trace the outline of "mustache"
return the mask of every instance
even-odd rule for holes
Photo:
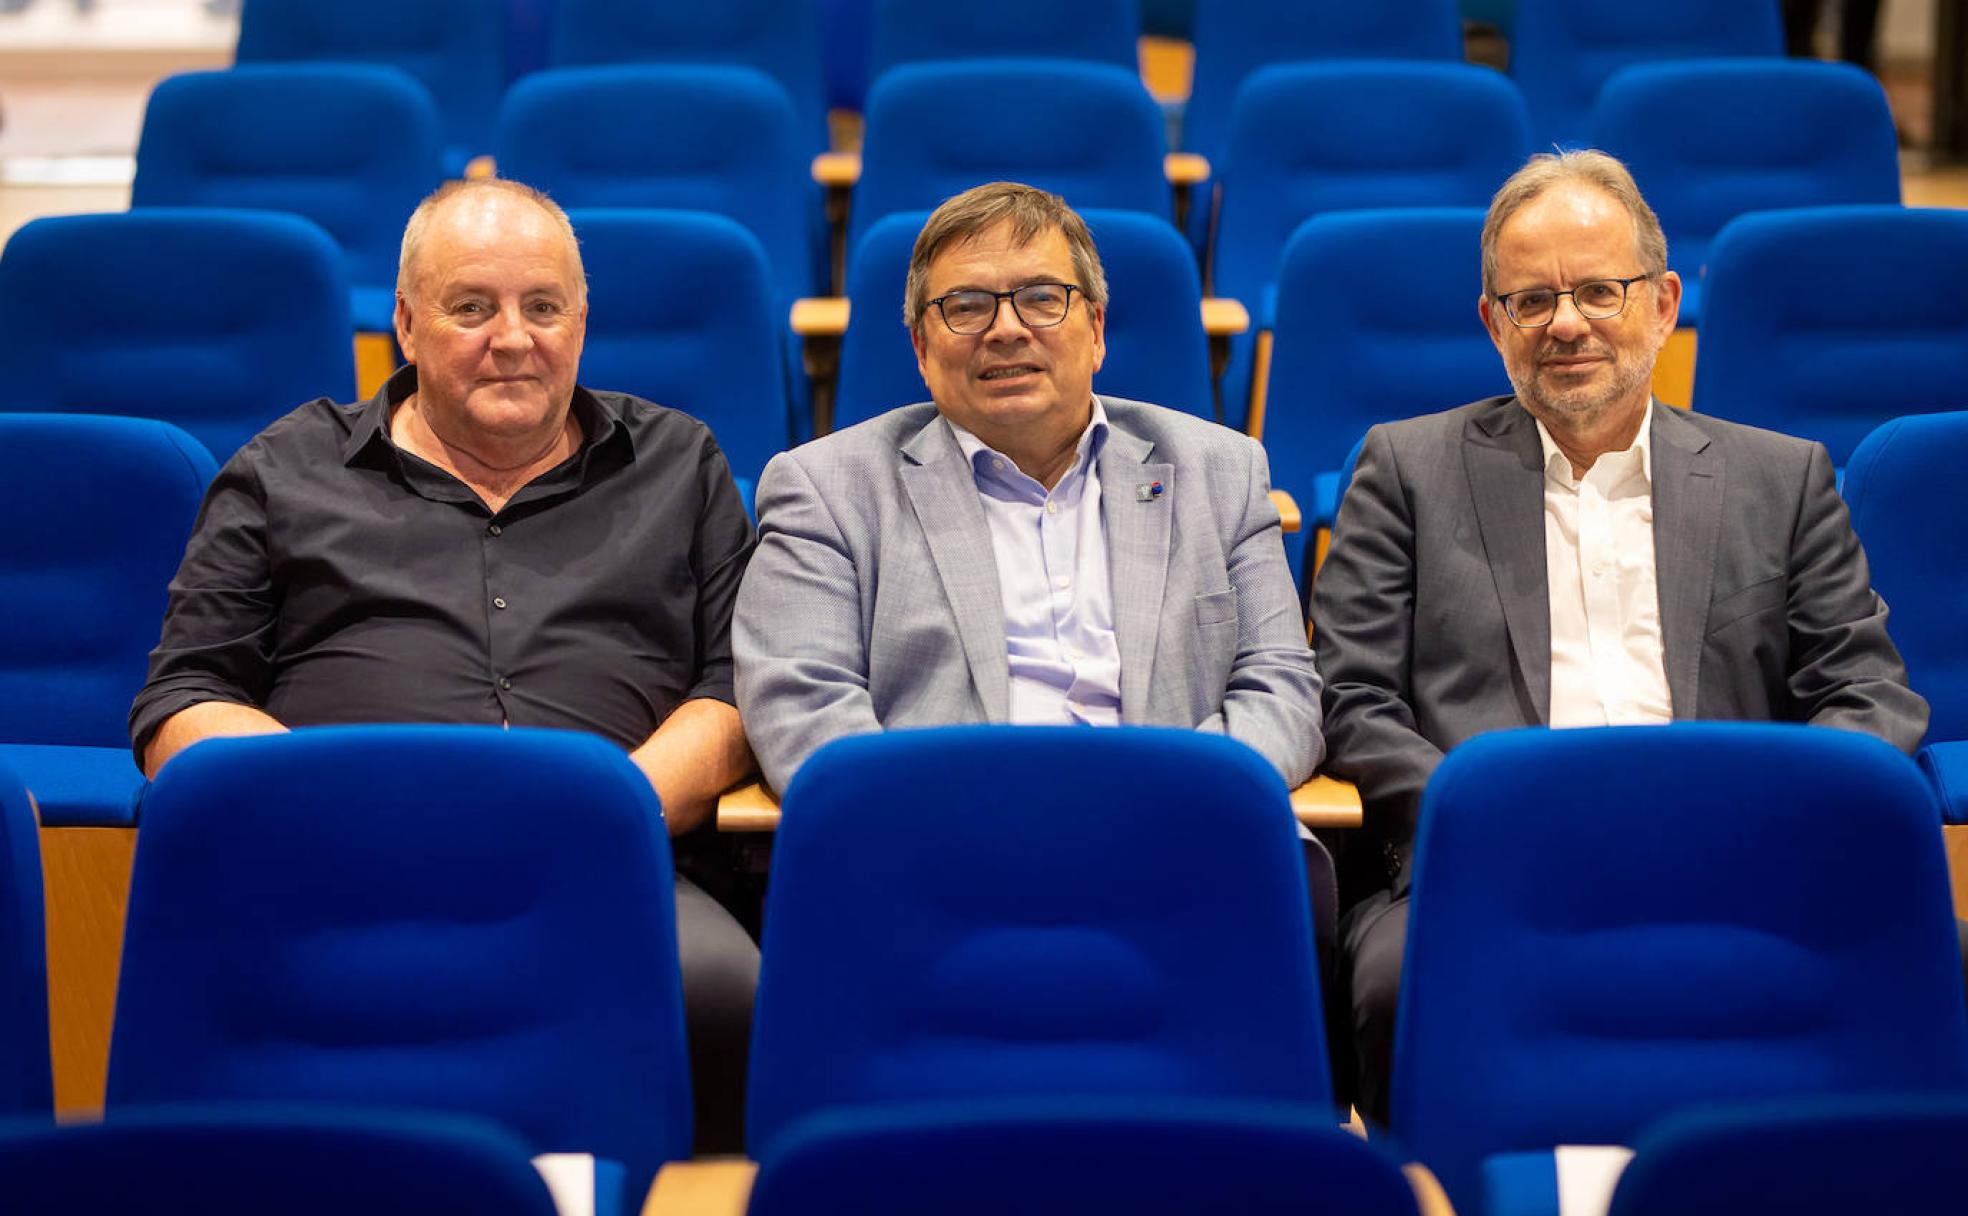
[[[1537,358],[1540,363],[1555,358],[1568,358],[1582,356],[1611,357],[1613,352],[1609,346],[1590,334],[1573,341],[1549,340],[1538,349]]]

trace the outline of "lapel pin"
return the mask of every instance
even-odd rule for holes
[[[1137,500],[1143,502],[1151,502],[1161,497],[1165,491],[1164,483],[1158,480],[1151,483],[1138,483],[1136,487]]]

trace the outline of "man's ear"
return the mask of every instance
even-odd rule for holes
[[[1663,339],[1672,332],[1678,323],[1678,314],[1684,286],[1677,272],[1667,270],[1656,281],[1656,320],[1662,332]]]
[[[409,302],[401,290],[395,294],[394,325],[396,341],[407,362],[414,364],[416,360]]]
[[[1492,297],[1486,293],[1479,296],[1478,303],[1479,315],[1494,344],[1501,353],[1503,345],[1503,335],[1500,327],[1506,320],[1500,315],[1501,310]]]

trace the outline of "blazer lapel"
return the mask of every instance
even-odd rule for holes
[[[1711,598],[1719,531],[1724,468],[1722,458],[1711,449],[1709,437],[1678,410],[1653,403],[1652,476],[1655,556],[1664,663],[1675,718],[1691,717],[1696,713],[1702,646]]]
[[[989,530],[970,467],[940,414],[902,446],[901,481],[918,520],[952,612],[974,684],[989,722],[1004,722],[1009,715],[1008,664],[1002,602]]]
[[[1490,408],[1474,413],[1466,425],[1464,449],[1465,469],[1487,558],[1496,586],[1519,675],[1532,700],[1538,722],[1550,721],[1550,610],[1544,539],[1541,450],[1534,421],[1511,396]]]
[[[1101,512],[1108,548],[1113,619],[1121,667],[1122,720],[1137,721],[1147,712],[1169,560],[1173,495],[1180,492],[1170,463],[1149,462],[1153,444],[1116,426],[1110,412],[1108,436],[1097,463],[1101,482]],[[1141,492],[1157,483],[1163,487],[1160,494]]]

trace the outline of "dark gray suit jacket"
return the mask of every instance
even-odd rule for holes
[[[1543,515],[1543,459],[1535,421],[1510,395],[1370,430],[1313,597],[1314,643],[1324,685],[1328,771],[1359,784],[1375,834],[1398,846],[1411,839],[1421,790],[1445,751],[1479,732],[1548,723],[1550,707],[1550,630]],[[1654,525],[1664,664],[1675,718],[1788,720],[1863,730],[1911,753],[1926,729],[1928,706],[1910,688],[1822,445],[1654,404],[1652,443]]]
[[[758,483],[759,541],[738,597],[733,626],[737,702],[766,780],[782,790],[811,751],[840,736],[900,727],[1005,721],[1009,712],[1009,670],[1003,608],[991,538],[970,465],[933,404],[896,410],[774,457]],[[1228,428],[1150,405],[1102,396],[1110,430],[1098,463],[1125,723],[1176,726],[1228,734],[1260,751],[1291,785],[1308,778],[1321,756],[1318,683],[1286,562],[1262,448]],[[1167,492],[1151,496],[1142,490],[1159,481]]]

